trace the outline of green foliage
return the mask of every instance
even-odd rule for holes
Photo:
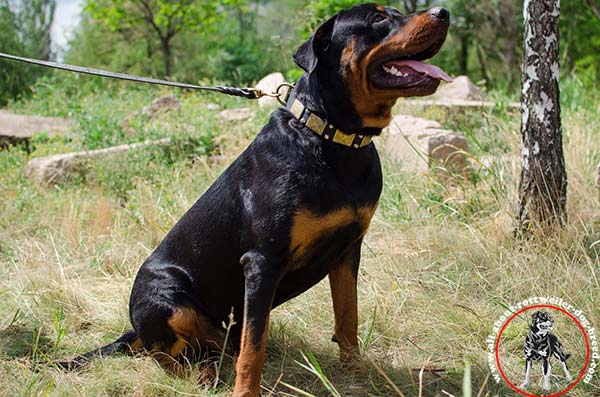
[[[588,80],[586,83],[597,84],[600,80],[600,19],[594,15],[590,7],[585,0],[573,0],[561,3],[561,16],[560,20],[561,30],[561,55],[562,67],[568,71],[577,71]]]
[[[21,0],[18,4],[7,0],[0,0],[0,52],[32,57],[46,60],[50,59],[50,28],[52,24],[55,7],[55,0]],[[0,58],[0,106],[5,105],[9,99],[16,99],[20,96],[29,93],[29,86],[44,72],[38,68],[6,60]]]

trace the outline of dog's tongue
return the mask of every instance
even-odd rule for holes
[[[405,67],[409,67],[416,71],[427,75],[433,78],[447,82],[452,82],[452,78],[447,74],[443,70],[437,66],[418,61],[410,60],[401,60],[399,61],[395,61],[387,62],[385,65],[389,67],[394,66],[398,68],[405,66]]]

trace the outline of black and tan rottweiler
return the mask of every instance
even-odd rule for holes
[[[382,187],[382,176],[378,154],[370,139],[390,123],[392,108],[398,97],[431,95],[442,81],[450,78],[438,67],[421,62],[436,54],[444,42],[449,26],[449,11],[439,7],[405,16],[393,8],[364,4],[342,11],[321,25],[310,39],[302,45],[294,56],[295,62],[305,71],[290,96],[286,109],[278,109],[249,146],[182,217],[141,267],[134,282],[130,302],[130,316],[133,329],[113,343],[60,365],[71,368],[79,366],[93,356],[145,349],[168,368],[195,357],[199,351],[223,349],[225,333],[222,325],[232,310],[237,324],[232,330],[232,346],[238,353],[234,396],[259,396],[270,311],[329,276],[335,319],[334,340],[339,344],[341,360],[348,361],[358,354],[357,329],[357,279],[362,241],[377,206]]]
[[[553,329],[554,321],[550,314],[545,311],[535,311],[532,316],[532,322],[529,330],[527,334],[524,346],[524,353],[526,362],[525,367],[525,377],[524,382],[520,385],[523,389],[529,387],[532,367],[534,362],[541,361],[543,370],[543,388],[548,391],[551,387],[550,380],[552,373],[552,369],[550,360],[553,356],[559,360],[565,374],[565,378],[569,382],[573,380],[567,365],[567,360],[571,354],[565,354],[562,345],[556,336],[549,332]]]

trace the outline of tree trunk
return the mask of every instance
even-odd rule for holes
[[[524,48],[522,67],[522,120],[521,124],[522,144],[522,169],[519,190],[520,206],[518,219],[520,231],[527,231],[536,226],[550,226],[563,224],[566,219],[567,178],[563,153],[559,95],[559,0],[526,0],[524,12],[525,21]]]
[[[170,38],[164,38],[166,39],[161,39],[161,43],[164,60],[164,66],[165,78],[169,78],[171,75],[171,67],[172,59],[170,42]]]
[[[469,39],[468,34],[464,33],[460,38],[461,47],[460,64],[460,74],[463,75],[468,75],[468,55]]]
[[[483,49],[481,45],[477,44],[477,51],[478,59],[480,67],[480,72],[485,82],[486,89],[490,90],[491,83],[488,75],[487,70],[485,59],[485,55]]]

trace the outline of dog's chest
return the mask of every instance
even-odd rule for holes
[[[352,208],[348,206],[342,207],[324,214],[318,214],[305,209],[299,211],[294,215],[290,233],[289,256],[289,269],[294,270],[298,269],[309,263],[313,264],[315,260],[321,260],[336,254],[342,254],[346,248],[363,236],[367,230],[377,204]]]

